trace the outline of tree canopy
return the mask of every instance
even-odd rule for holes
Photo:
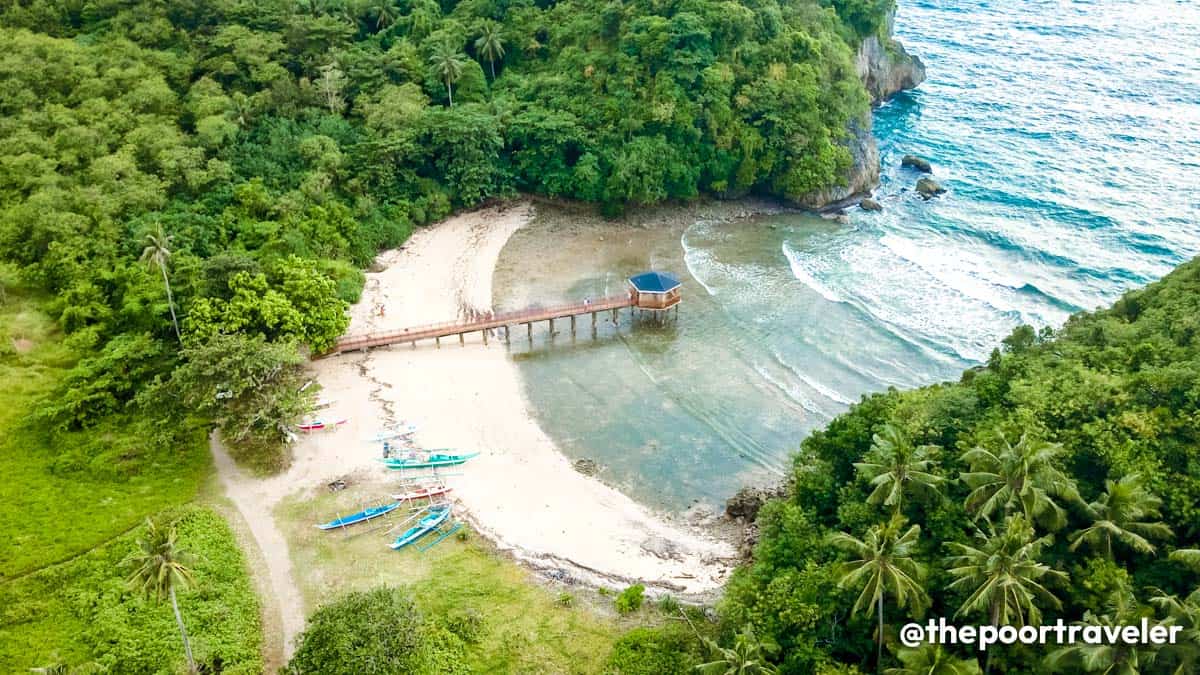
[[[1200,659],[1200,642],[1188,638],[1173,646],[1083,646],[1055,651],[992,646],[984,655],[959,645],[892,650],[879,658],[871,644],[879,618],[860,611],[870,584],[845,582],[846,568],[864,569],[886,524],[900,517],[921,527],[902,558],[927,571],[916,589],[929,597],[930,613],[950,621],[1013,625],[1053,623],[1057,619],[1081,625],[1148,622],[1193,629],[1200,614],[1200,519],[1200,470],[1195,451],[1200,442],[1200,259],[1184,264],[1161,281],[1124,295],[1110,309],[1076,314],[1058,331],[1015,330],[985,366],[970,369],[956,382],[868,396],[804,441],[796,457],[789,496],[766,503],[758,520],[762,532],[751,563],[734,574],[721,609],[729,642],[747,624],[765,641],[778,645],[781,673],[805,673],[851,666],[909,673],[916,664],[943,672],[1044,672],[1049,666],[1067,672],[1189,672]],[[882,621],[895,627],[919,618],[923,607],[892,603]],[[823,545],[828,539],[846,544],[841,549]]]

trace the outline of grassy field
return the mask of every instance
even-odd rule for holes
[[[0,472],[5,477],[0,483],[0,581],[67,559],[126,532],[150,513],[192,500],[211,461],[200,437],[195,446],[149,458],[140,453],[138,436],[112,424],[86,431],[60,435],[53,445],[46,434],[25,424],[38,399],[54,388],[75,359],[49,318],[38,309],[44,299],[23,290],[4,269],[0,269],[0,282],[5,290],[0,309],[0,416]],[[137,457],[137,461],[121,467],[107,460],[104,466],[66,466],[62,459],[83,449],[104,446],[106,458],[115,454]]]
[[[181,597],[181,607],[197,642],[197,656],[216,655],[235,667],[227,672],[259,672],[261,633],[256,600],[250,588],[244,560],[226,523],[211,510],[192,505],[212,463],[201,435],[188,445],[155,454],[145,453],[137,433],[114,422],[86,432],[50,436],[26,423],[37,401],[56,386],[75,358],[40,307],[45,299],[22,288],[8,269],[0,268],[0,410],[0,471],[5,478],[0,484],[0,672],[20,672],[52,663],[121,665],[116,672],[173,672],[184,658],[170,608],[144,601],[127,592],[120,562],[133,547],[145,517],[180,518],[181,542],[197,556],[196,573],[202,587]]]
[[[485,629],[481,640],[468,648],[472,672],[505,673],[599,673],[617,637],[629,627],[660,621],[652,608],[620,619],[612,610],[612,598],[581,588],[550,589],[522,567],[498,553],[471,532],[464,542],[455,534],[425,553],[412,549],[396,552],[386,546],[389,540],[383,529],[369,524],[350,536],[339,532],[321,532],[312,526],[337,514],[360,509],[362,500],[377,496],[363,491],[371,488],[353,486],[343,492],[308,494],[284,502],[275,513],[289,542],[294,570],[310,610],[350,590],[364,590],[385,584],[409,587],[423,611],[436,620],[466,612],[483,615]]]

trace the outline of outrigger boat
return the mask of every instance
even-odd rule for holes
[[[423,499],[430,499],[448,494],[453,489],[443,484],[434,484],[430,485],[418,485],[412,486],[407,491],[391,495],[394,499],[401,503]]]
[[[358,512],[342,517],[333,520],[326,523],[315,526],[322,530],[327,530],[336,529],[359,523],[368,521],[374,518],[387,514],[396,509],[400,506],[400,502],[391,502],[380,505],[369,507]]]
[[[384,458],[377,460],[382,462],[390,469],[400,470],[405,469],[427,468],[459,465],[478,455],[480,453],[460,454],[452,454],[437,452],[429,453],[406,453],[402,456]]]
[[[416,424],[402,424],[404,423],[383,429],[371,436],[365,437],[363,441],[370,442],[382,442],[397,439],[404,438],[413,434],[418,430]]]
[[[396,540],[388,546],[394,550],[398,550],[411,544],[443,524],[450,516],[451,508],[449,504],[432,505],[427,509],[427,513],[413,526],[398,536]]]
[[[348,420],[347,418],[338,418],[332,421],[327,421],[318,417],[318,419],[307,420],[297,424],[297,428],[303,431],[308,432],[330,428],[334,428],[346,424]]]

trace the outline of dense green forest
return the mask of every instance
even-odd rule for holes
[[[1145,289],[1129,292],[1110,309],[1074,315],[1060,331],[1017,329],[982,367],[966,371],[959,382],[869,396],[802,443],[788,497],[767,503],[758,519],[762,530],[753,561],[733,578],[721,609],[729,634],[751,625],[757,640],[776,649],[781,672],[805,673],[854,665],[865,671],[893,667],[895,672],[977,672],[977,664],[998,672],[1192,673],[1200,666],[1200,324],[1200,260],[1193,260]],[[1056,621],[1097,625],[1137,624],[1141,619],[1182,628],[1179,644],[1164,646],[992,647],[976,665],[976,652],[965,648],[903,650],[895,634],[901,624],[933,615],[958,624],[1037,625]],[[883,659],[876,663],[879,608],[883,611]]]
[[[49,311],[81,359],[38,413],[45,425],[61,431],[174,417],[218,418],[234,452],[266,469],[287,460],[270,454],[286,436],[283,427],[263,419],[292,419],[307,403],[291,393],[299,361],[287,355],[295,344],[320,352],[346,328],[345,306],[360,292],[363,269],[379,249],[403,242],[413,228],[484,200],[524,192],[592,201],[615,213],[625,206],[711,194],[762,193],[794,198],[840,181],[852,159],[844,143],[849,123],[867,111],[868,99],[851,60],[860,38],[882,29],[891,0],[682,0],[675,2],[452,0],[262,2],[199,0],[179,3],[17,0],[0,9],[0,253],[19,268],[23,280],[54,295]],[[147,425],[145,435],[159,445],[177,444],[186,419]],[[221,369],[175,368],[205,354],[224,356]],[[244,386],[269,372],[276,386]]]

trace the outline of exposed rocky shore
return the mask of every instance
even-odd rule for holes
[[[886,38],[882,40],[877,36],[871,36],[861,41],[856,58],[857,71],[871,97],[873,107],[879,105],[898,92],[918,86],[925,78],[925,66],[918,57],[907,52],[902,44],[892,38],[894,23],[894,13],[887,18]],[[880,172],[878,147],[872,132],[872,121],[869,112],[864,118],[851,122],[847,144],[854,159],[843,186],[833,186],[810,194],[798,201],[798,206],[823,211],[834,211],[859,201],[878,185]]]

